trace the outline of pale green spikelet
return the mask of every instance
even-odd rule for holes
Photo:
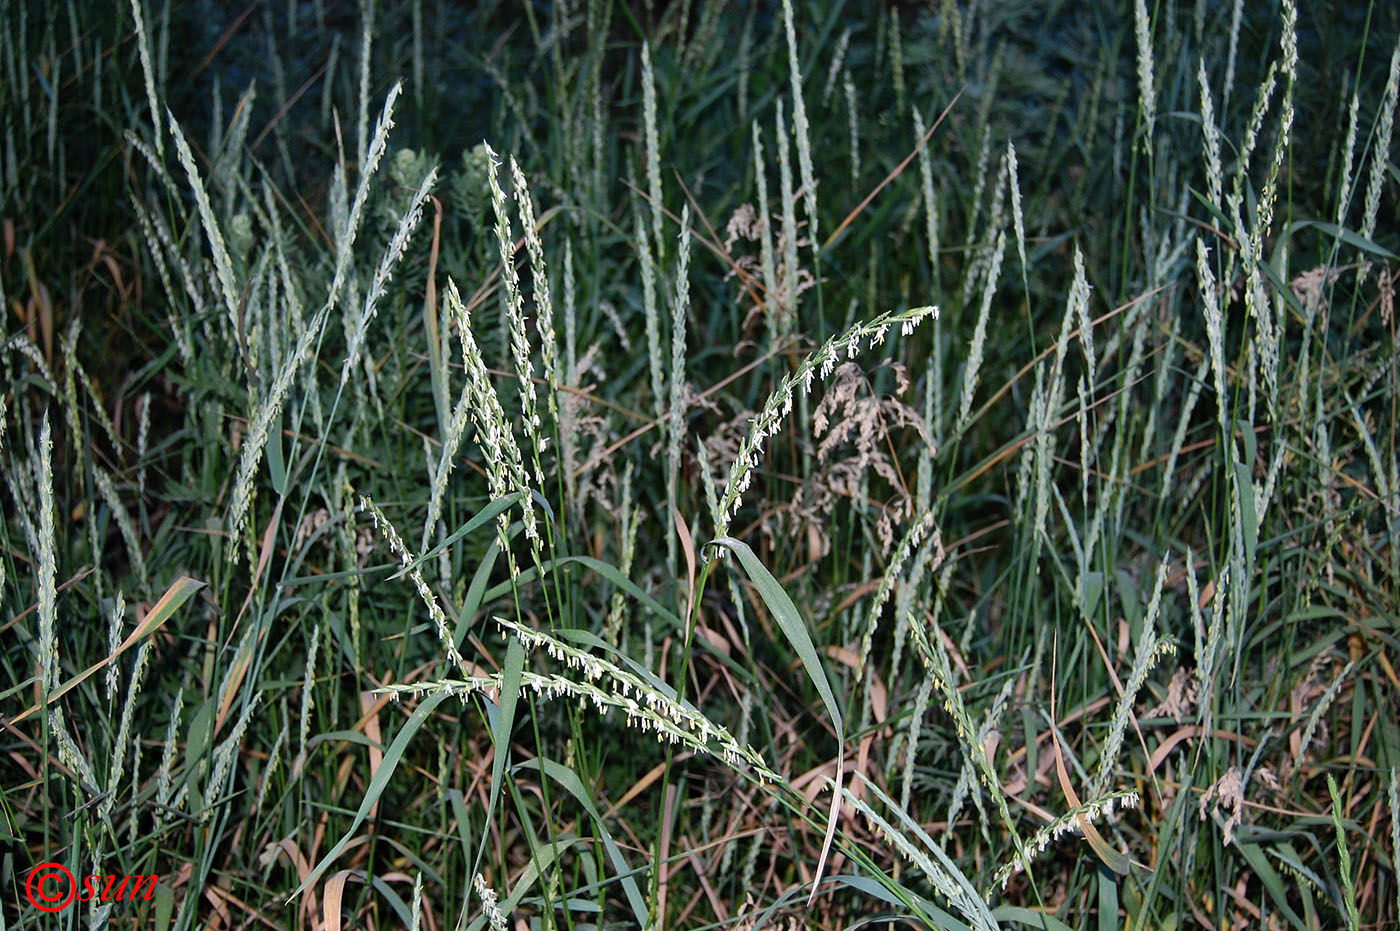
[[[657,260],[664,260],[665,254],[662,213],[662,192],[660,172],[659,139],[657,125],[656,90],[648,41],[642,44],[642,79],[647,179]]]
[[[803,81],[798,60],[796,38],[791,0],[783,0],[785,32],[787,41],[793,110],[793,119],[805,207],[808,221],[808,232],[814,251],[818,248],[817,181],[812,162],[809,125],[803,90]]]
[[[803,360],[768,397],[761,411],[753,418],[747,435],[739,445],[720,504],[723,521],[717,529],[717,536],[727,536],[729,522],[742,503],[742,496],[751,484],[764,441],[781,430],[781,419],[789,413],[795,396],[809,393],[814,380],[827,378],[834,370],[842,355],[852,359],[867,339],[872,347],[883,342],[889,328],[897,323],[906,336],[924,319],[938,314],[937,306],[924,306],[900,312],[889,312],[865,323],[856,324],[843,333],[829,340]]]
[[[1162,598],[1162,592],[1170,559],[1165,555],[1159,564],[1153,591],[1143,622],[1132,667],[1118,699],[1101,755],[1097,774],[1090,786],[1090,795],[1097,797],[1105,794],[1115,769],[1124,734],[1132,714],[1133,703],[1148,674],[1161,656],[1176,649],[1171,642],[1159,640],[1156,629]]]

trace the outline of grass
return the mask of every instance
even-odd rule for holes
[[[452,5],[433,0],[259,3],[229,14],[177,1],[0,3],[0,363],[13,390],[0,397],[0,704],[3,926],[547,928],[682,927],[1382,928],[1400,922],[1396,617],[1400,617],[1400,385],[1394,320],[1400,19],[1388,5],[937,4],[888,10],[839,3]],[[157,876],[150,899],[81,901],[49,915],[29,903],[25,885],[46,862],[83,876]]]

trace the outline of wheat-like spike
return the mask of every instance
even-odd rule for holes
[[[143,584],[148,581],[149,575],[136,526],[129,511],[122,502],[109,474],[100,466],[93,462],[94,480],[100,495],[111,511],[127,549],[134,570]]]
[[[1354,179],[1353,164],[1358,123],[1359,96],[1353,92],[1348,112],[1347,129],[1342,147],[1342,164],[1338,176],[1340,180],[1335,221],[1338,226],[1344,226],[1347,212],[1350,206],[1351,191]]]
[[[843,74],[842,83],[846,106],[848,124],[850,173],[852,184],[857,183],[860,174],[861,164],[859,144],[859,118],[855,85],[849,71],[845,70]]]
[[[523,302],[513,256],[513,239],[509,220],[505,208],[505,196],[499,185],[497,171],[499,163],[495,152],[487,145],[488,165],[488,178],[493,208],[496,220],[496,233],[500,254],[504,299],[509,326],[511,352],[519,385],[522,410],[526,433],[534,440],[533,461],[536,483],[543,483],[540,455],[545,444],[545,438],[538,413],[537,397],[533,381],[533,368],[531,352],[526,335]]]
[[[901,782],[900,808],[907,810],[910,802],[919,741],[924,729],[926,714],[935,680],[930,676],[924,676],[916,694],[911,716],[905,754],[905,762]]]
[[[1389,159],[1398,96],[1400,96],[1400,40],[1398,40],[1392,55],[1388,76],[1379,111],[1379,123],[1375,143],[1371,152],[1370,169],[1365,197],[1361,235],[1370,241],[1374,236],[1381,192]]]
[[[781,419],[790,411],[795,395],[809,393],[813,382],[819,377],[825,380],[834,370],[843,352],[850,359],[859,351],[861,342],[868,338],[871,346],[882,343],[890,326],[898,324],[906,336],[924,319],[938,314],[937,306],[924,306],[900,312],[889,312],[865,323],[856,324],[843,333],[829,340],[803,360],[768,397],[761,411],[753,418],[747,435],[738,448],[721,501],[722,521],[717,529],[717,536],[727,536],[728,524],[742,503],[742,496],[751,483],[763,442],[779,432]]]
[[[1005,161],[1007,173],[1007,185],[1011,196],[1013,225],[1016,238],[1018,255],[1022,268],[1023,283],[1025,281],[1027,264],[1025,228],[1022,207],[1022,198],[1018,175],[1018,162],[1013,142],[1008,140]]]
[[[1159,564],[1153,591],[1143,622],[1134,661],[1115,708],[1105,745],[1100,757],[1098,772],[1091,785],[1090,794],[1095,797],[1104,795],[1114,772],[1125,731],[1132,713],[1132,705],[1148,674],[1162,654],[1175,651],[1174,644],[1159,640],[1155,629],[1161,606],[1162,592],[1170,559],[1166,554]]]
[[[239,332],[239,301],[232,263],[221,228],[215,216],[212,205],[190,149],[181,130],[172,113],[167,110],[169,129],[175,141],[178,159],[185,170],[194,194],[202,226],[210,244],[217,280],[232,332]]]
[[[57,745],[58,757],[60,763],[77,776],[78,787],[86,786],[96,788],[98,783],[90,762],[70,733],[66,726],[66,719],[62,705],[56,704],[49,709],[49,725],[52,737]]]
[[[662,191],[659,164],[659,143],[655,81],[648,42],[644,41],[642,47],[642,80],[647,179],[657,260],[662,261],[665,256],[662,210]]]
[[[115,655],[121,642],[121,629],[126,607],[122,591],[118,590],[108,620],[108,655]],[[119,665],[114,662],[108,664],[106,672],[106,697],[109,703],[114,697],[118,681]]]
[[[887,568],[881,579],[875,598],[872,602],[858,652],[858,668],[866,668],[870,650],[881,612],[900,576],[903,564],[921,543],[924,537],[932,530],[934,545],[941,554],[942,548],[939,534],[934,528],[934,515],[932,511],[926,511],[916,520],[912,522],[891,557]],[[936,562],[942,562],[941,555]]]
[[[314,627],[308,639],[307,658],[303,673],[299,719],[299,770],[306,765],[307,745],[310,734],[311,716],[315,703],[316,665],[320,640],[319,631]]]
[[[634,560],[637,528],[640,522],[640,511],[634,509],[632,499],[631,470],[623,472],[621,499],[618,513],[620,522],[619,537],[621,541],[618,570],[627,578]],[[627,600],[621,590],[615,590],[611,599],[609,612],[604,629],[604,640],[611,644],[619,646],[621,633],[628,620],[627,609]]]
[[[680,465],[682,440],[686,414],[684,400],[687,319],[690,305],[689,267],[691,243],[689,208],[686,204],[682,210],[679,258],[671,331],[670,391],[667,422],[668,428],[667,463],[667,499],[671,509],[677,506],[677,483]],[[676,569],[676,534],[667,533],[671,569]]]
[[[103,820],[108,819],[117,799],[117,788],[124,772],[126,755],[130,744],[140,742],[131,740],[131,728],[136,706],[136,696],[140,689],[148,663],[152,639],[145,638],[138,648],[131,672],[116,734],[111,747],[112,756],[109,768],[107,784],[108,789],[99,805],[99,811]]]
[[[1005,248],[1005,233],[998,230],[992,253],[992,261],[986,272],[981,303],[969,350],[969,357],[965,370],[960,399],[956,430],[959,434],[967,427],[971,412],[972,400],[978,384],[980,366],[983,360],[987,324],[993,298],[995,294]]]
[[[799,64],[791,0],[783,0],[785,30],[789,57],[789,66],[793,104],[793,118],[806,213],[809,225],[809,236],[814,252],[819,246],[816,190],[817,184],[812,162],[810,139],[810,130],[803,91],[803,81]]]
[[[796,217],[796,200],[790,163],[789,142],[782,100],[778,98],[776,102],[775,125],[777,150],[779,159],[780,205],[782,213],[782,225],[781,244],[783,248],[781,294],[780,331],[785,335],[791,333],[796,323],[798,279],[798,227]]]
[[[480,444],[486,457],[488,483],[493,497],[497,498],[518,492],[525,532],[535,562],[540,561],[541,541],[536,522],[531,489],[516,440],[499,402],[484,362],[471,330],[470,321],[453,280],[449,277],[445,295],[448,312],[457,323],[463,351],[463,358],[472,398],[472,414]],[[516,565],[509,549],[509,518],[504,510],[498,519],[498,536],[501,548],[506,553],[512,576],[516,576]]]
[[[559,408],[558,401],[559,378],[552,298],[542,244],[537,227],[534,203],[524,174],[513,156],[510,158],[513,192],[518,204],[526,245],[530,258],[537,318],[537,328],[540,338],[540,354],[544,375],[548,389],[546,398],[548,414],[557,422]]]
[[[922,845],[917,845],[902,831],[896,828],[872,809],[870,805],[846,787],[841,790],[844,800],[866,819],[873,831],[891,844],[895,852],[922,871],[941,896],[977,931],[993,931],[999,926],[985,903],[953,863],[924,833]],[[867,780],[865,785],[890,808],[898,813],[912,830],[923,831],[873,783]]]
[[[1335,701],[1343,685],[1356,665],[1355,661],[1349,661],[1323,694],[1315,703],[1305,724],[1298,752],[1294,756],[1293,763],[1295,767],[1301,764],[1312,743],[1316,729],[1323,716]]]
[[[1039,829],[1025,844],[1027,857],[1017,854],[997,870],[993,882],[1004,890],[1012,877],[1028,869],[1029,863],[1042,854],[1062,836],[1080,831],[1084,822],[1092,823],[1100,818],[1111,814],[1115,805],[1121,809],[1136,808],[1140,803],[1140,797],[1136,791],[1119,791],[1111,793],[1075,808]]]
[[[1222,207],[1223,168],[1222,164],[1220,132],[1215,120],[1214,107],[1203,57],[1198,60],[1198,82],[1200,89],[1200,101],[1202,120],[1203,149],[1206,165],[1209,202],[1218,209]]]
[[[760,261],[763,278],[764,308],[770,346],[775,346],[781,334],[779,323],[781,314],[778,298],[778,287],[768,197],[766,167],[763,155],[762,133],[756,120],[751,123],[754,149],[755,180],[757,191],[759,236],[760,240]]]
[[[208,823],[219,809],[225,784],[230,772],[233,759],[237,753],[253,714],[263,695],[262,690],[257,690],[244,706],[242,711],[227,738],[215,748],[204,795],[206,804],[199,814],[200,823]]]
[[[851,36],[851,28],[847,26],[839,38],[835,47],[824,87],[822,97],[823,104],[829,104],[830,98],[835,86],[836,81],[842,70],[846,53],[848,49]]]
[[[174,705],[171,710],[162,751],[161,762],[157,771],[156,804],[153,816],[156,829],[161,827],[172,796],[173,782],[172,774],[176,750],[179,746],[178,736],[184,697],[184,688],[175,689]]]
[[[1139,86],[1139,96],[1145,134],[1144,140],[1146,149],[1150,154],[1153,150],[1152,143],[1156,114],[1156,100],[1154,62],[1151,38],[1151,29],[1145,0],[1135,0],[1135,31],[1137,46],[1137,66]]]
[[[634,216],[635,238],[640,257],[643,289],[643,307],[653,402],[653,407],[658,422],[665,418],[665,398],[660,331],[659,312],[657,304],[655,278],[656,272],[649,240],[639,211]]]
[[[371,514],[376,528],[386,541],[390,549],[398,558],[407,575],[427,607],[440,641],[450,662],[459,668],[465,665],[454,643],[448,618],[414,562],[416,558],[407,549],[397,530],[368,496],[362,495],[360,499],[361,508]]]
[[[1400,851],[1400,771],[1395,767],[1391,767],[1388,794],[1392,834],[1392,852]],[[1400,887],[1396,892],[1397,900],[1397,909],[1400,910]]]
[[[38,498],[38,572],[37,577],[39,634],[37,642],[38,657],[42,676],[41,682],[45,693],[57,688],[59,683],[56,632],[57,615],[56,608],[56,554],[51,430],[48,415],[46,410],[42,419],[36,460],[33,469]]]
[[[1222,113],[1228,112],[1229,102],[1234,81],[1238,47],[1238,40],[1242,18],[1243,0],[1234,0],[1231,19],[1231,25],[1228,42],[1227,63],[1224,83]]]
[[[940,249],[938,203],[933,181],[931,154],[927,145],[919,145],[918,158],[926,226],[926,234],[932,289],[936,294],[940,287],[940,270],[938,254]],[[923,117],[918,107],[913,107],[912,111],[913,127],[916,144],[921,143],[926,133]],[[1024,249],[1022,245],[1022,257],[1024,265]],[[1023,238],[1023,231],[1017,234]],[[1017,217],[1019,222],[1019,207]]]
[[[135,31],[149,109],[153,127],[157,154],[162,160],[164,155],[163,142],[163,135],[160,131],[159,107],[156,89],[156,84],[147,29],[145,24],[142,0],[131,0],[130,4],[135,22]]]
[[[402,87],[395,83],[388,96],[369,148],[365,154],[364,169],[353,203],[341,219],[335,269],[326,300],[297,342],[255,414],[242,450],[229,511],[228,524],[235,538],[240,535],[251,497],[253,474],[261,459],[271,424],[278,416],[299,368],[310,356],[329,314],[334,307],[345,284],[353,246],[368,195],[369,180],[382,158],[392,120],[393,107]],[[417,211],[421,216],[421,200],[402,220],[375,276],[375,297],[382,293],[390,272],[407,243]],[[229,549],[230,559],[236,559],[239,548],[232,545]],[[342,369],[342,387],[349,376],[348,365]],[[367,313],[373,313],[374,303],[367,301]],[[424,184],[435,177],[431,172]],[[340,186],[332,184],[332,194]],[[177,142],[183,144],[183,138],[177,135]],[[347,316],[347,329],[353,326]]]
[[[889,22],[892,81],[896,97],[896,116],[902,117],[905,107],[905,74],[902,44],[902,31],[898,7],[892,5],[889,10]]]
[[[366,294],[359,314],[353,318],[346,358],[342,366],[341,380],[344,385],[354,366],[358,364],[369,324],[375,315],[380,300],[395,269],[399,264],[422,218],[423,209],[437,180],[437,172],[435,166],[425,176],[413,196],[407,209],[400,219],[372,279],[370,289]]]

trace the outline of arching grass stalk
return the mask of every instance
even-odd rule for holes
[[[764,440],[778,434],[782,417],[791,411],[794,396],[806,396],[817,378],[827,378],[842,358],[851,359],[860,351],[862,340],[868,340],[867,349],[882,344],[890,327],[899,324],[902,335],[908,335],[926,318],[937,317],[939,307],[930,305],[882,314],[871,321],[855,324],[840,335],[829,340],[803,360],[768,397],[761,411],[755,416],[730,468],[725,490],[714,515],[716,526],[715,539],[727,537],[730,521],[741,505],[743,493],[751,483]],[[706,555],[688,605],[685,635],[678,676],[675,685],[677,701],[684,702],[694,635],[705,588],[716,561]],[[665,787],[669,786],[674,753],[669,747],[662,780],[663,818],[666,794]],[[651,892],[654,901],[659,887],[659,873],[653,871]],[[830,840],[834,820],[828,823],[828,844]]]

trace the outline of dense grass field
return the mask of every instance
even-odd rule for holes
[[[0,501],[0,928],[829,929],[1375,929],[1400,927],[1400,374],[1395,315],[1400,189],[1393,139],[1400,77],[1400,8],[1390,3],[939,0],[924,4],[587,0],[467,5],[437,0],[0,0]]]

